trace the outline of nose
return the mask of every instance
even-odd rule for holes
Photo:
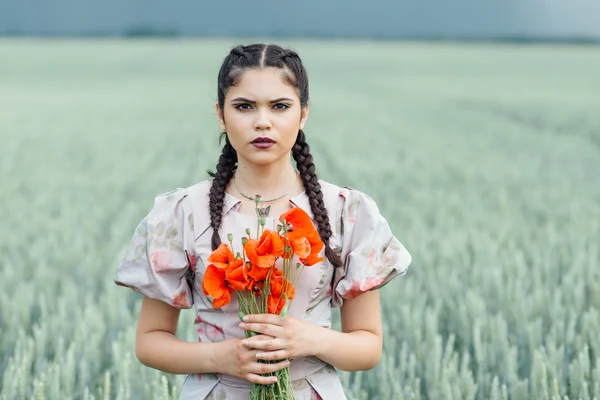
[[[259,109],[256,115],[257,115],[256,119],[254,123],[254,129],[257,130],[266,130],[270,129],[272,124],[271,123],[270,115],[268,111],[263,109]]]

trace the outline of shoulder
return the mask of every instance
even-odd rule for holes
[[[188,193],[186,188],[176,188],[171,190],[157,194],[154,198],[154,205],[152,211],[155,213],[168,210],[187,203]]]
[[[187,204],[192,203],[204,203],[208,204],[209,199],[208,197],[212,183],[210,180],[204,180],[185,187],[181,187],[156,195],[155,200],[155,205],[170,205],[183,202]]]
[[[319,181],[321,188],[324,193],[326,192],[331,193],[337,196],[346,197],[354,196],[359,197],[363,197],[371,201],[374,201],[367,193],[357,188],[346,185],[339,185],[335,183],[319,179]]]
[[[165,234],[166,227],[178,227],[178,229],[187,225],[192,221],[192,210],[187,190],[186,188],[177,188],[172,190],[155,195],[153,206],[147,214],[143,221],[147,229],[147,234]],[[168,234],[172,235],[173,231]]]
[[[212,181],[204,180],[186,187],[180,187],[164,192],[157,194],[154,199],[154,205],[147,218],[150,222],[158,220],[179,219],[184,219],[192,228],[196,218],[194,214],[199,213],[207,212],[208,206],[208,196]],[[204,217],[203,214],[200,218]]]
[[[187,193],[191,195],[192,197],[208,201],[208,197],[212,184],[212,180],[205,179],[189,186],[185,189]]]
[[[212,185],[212,180],[206,179],[187,187],[186,190],[189,196],[190,205],[192,213],[192,219],[196,238],[197,238],[204,234],[210,226],[210,222],[211,218],[210,213],[210,192]]]
[[[345,185],[338,185],[334,183],[323,180],[319,180],[324,197],[327,204],[328,200],[332,206],[340,212],[346,212],[355,209],[359,206],[366,207],[371,210],[378,212],[379,209],[375,200],[365,192],[359,189]],[[331,202],[336,202],[336,204],[331,204]]]

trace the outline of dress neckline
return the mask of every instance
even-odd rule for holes
[[[295,195],[288,198],[288,202],[294,207],[300,207],[309,214],[312,219],[312,212],[310,208],[310,203],[305,191],[301,191]],[[237,215],[239,215],[250,218],[256,218],[256,216],[239,212],[237,209],[242,200],[238,197],[225,191],[226,201],[226,206],[227,212],[231,211]],[[280,216],[267,216],[266,219],[271,220],[278,219]]]

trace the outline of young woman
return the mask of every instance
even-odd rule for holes
[[[118,268],[114,282],[144,294],[136,338],[136,355],[143,364],[171,374],[189,374],[180,392],[180,399],[248,399],[251,383],[266,384],[274,382],[261,374],[285,368],[287,361],[267,365],[257,361],[293,359],[290,368],[296,399],[340,400],[346,398],[335,370],[357,371],[371,369],[379,362],[382,350],[382,328],[378,289],[407,270],[412,257],[395,236],[373,200],[358,190],[318,180],[304,128],[309,112],[307,74],[298,53],[273,45],[255,44],[233,48],[224,60],[218,75],[218,100],[215,111],[226,142],[211,179],[157,196],[153,207],[137,228],[125,258]],[[254,194],[259,194],[266,203],[266,228],[275,229],[280,215],[292,207],[301,207],[309,215],[325,245],[321,253],[324,260],[302,271],[288,315],[282,320],[276,315],[255,315],[240,324],[235,296],[223,308],[214,308],[211,297],[203,293],[202,282],[208,256],[232,233],[237,239],[245,235],[245,229],[257,227]],[[195,307],[199,343],[184,342],[175,337],[180,309]],[[331,330],[331,307],[340,307],[342,332]],[[244,341],[244,330],[252,330],[261,334]]]

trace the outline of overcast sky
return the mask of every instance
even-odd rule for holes
[[[224,0],[220,1],[194,0],[178,0],[171,2],[163,0],[108,0],[100,1],[78,0],[0,0],[0,32],[70,34],[98,32],[120,33],[129,28],[143,26],[174,29],[183,34],[224,35],[284,33],[295,34],[417,36],[516,36],[557,37],[572,36],[600,38],[600,0],[504,0],[493,2],[477,0],[336,0],[271,1],[267,0]]]

